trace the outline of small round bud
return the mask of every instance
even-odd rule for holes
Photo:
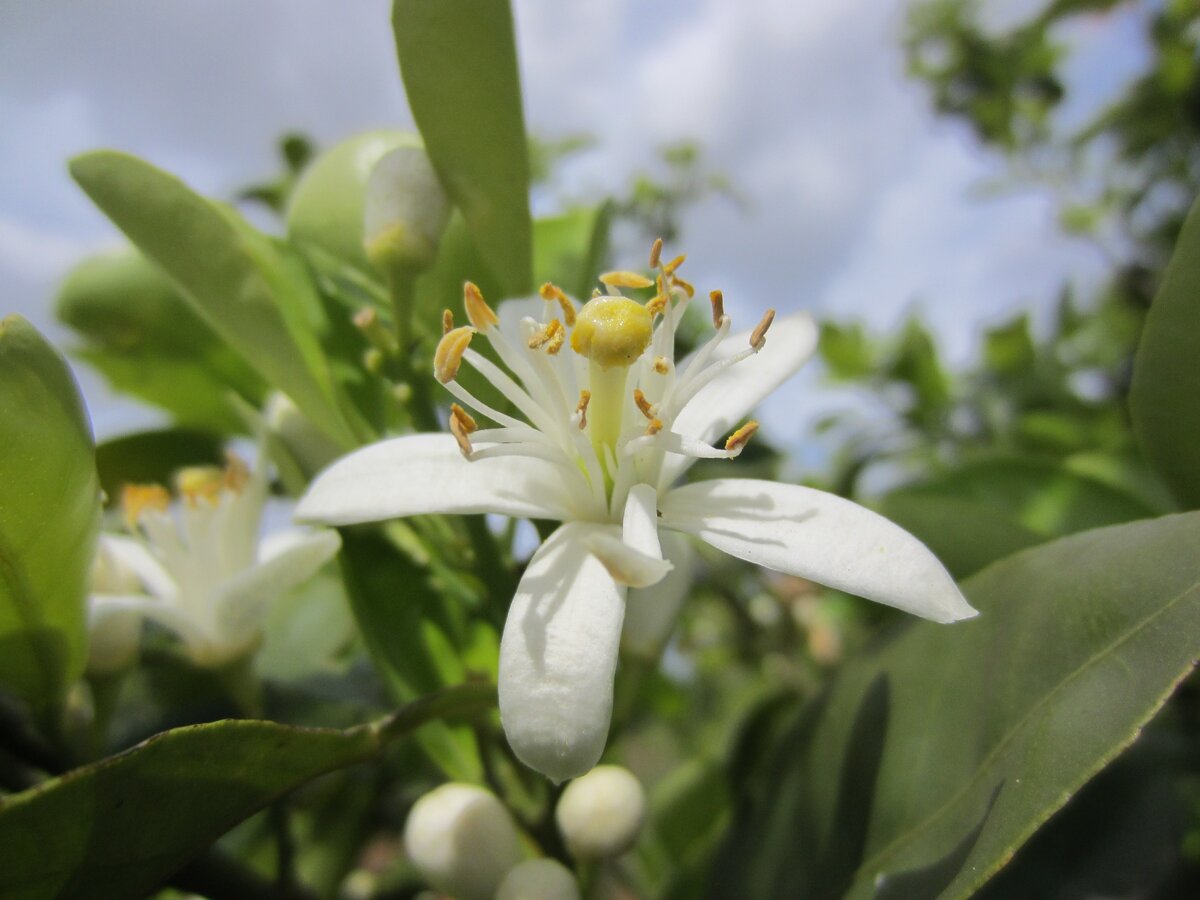
[[[449,218],[451,208],[429,159],[421,147],[399,147],[384,154],[373,167],[368,178],[364,217],[364,249],[368,259],[379,269],[386,272],[394,269],[420,271],[429,267],[435,259],[438,245]]]
[[[520,852],[516,828],[508,811],[492,793],[477,786],[449,782],[426,794],[413,806],[405,826],[404,841],[409,857],[422,876],[434,887],[461,900],[491,900],[504,874],[520,860]]]
[[[556,860],[545,858],[526,860],[512,868],[504,878],[495,894],[495,900],[579,900],[580,894],[573,875],[568,869]]]
[[[597,860],[617,856],[632,846],[642,826],[645,812],[645,795],[641,785],[632,773],[622,767],[604,764],[571,782],[561,796],[556,811],[558,827],[573,855],[580,859]]]
[[[645,307],[631,299],[619,296],[599,296],[588,301],[579,312],[571,336],[571,347],[577,353],[590,359],[604,369],[632,364],[643,352],[649,344],[653,335],[653,317]]]

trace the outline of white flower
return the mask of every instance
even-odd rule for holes
[[[683,551],[679,535],[691,535],[735,556],[946,623],[975,615],[948,573],[918,540],[887,520],[845,499],[806,487],[751,479],[723,479],[673,486],[696,458],[735,458],[757,426],[752,421],[736,428],[722,447],[710,445],[800,367],[815,347],[816,327],[807,315],[766,316],[751,333],[732,336],[719,291],[711,295],[715,334],[686,361],[674,362],[675,333],[693,291],[674,274],[680,260],[660,264],[657,283],[626,271],[601,276],[610,294],[595,297],[580,309],[552,284],[542,288],[542,298],[505,303],[497,317],[472,285],[465,288],[469,326],[454,328],[449,311],[435,358],[435,374],[460,404],[451,404],[450,434],[421,434],[377,442],[338,461],[316,479],[296,510],[302,520],[345,524],[427,513],[494,513],[564,522],[535,552],[517,589],[502,637],[499,678],[500,717],[513,750],[525,763],[559,781],[589,770],[601,756],[609,727],[615,666],[627,607],[679,603],[687,578],[669,578]],[[487,406],[454,379],[463,361],[477,370],[524,416],[523,420]],[[512,375],[467,346],[477,332],[484,335]],[[621,288],[656,286],[658,294],[644,306],[621,294]],[[496,425],[479,431],[467,407]],[[639,612],[629,618],[640,624],[657,617]]]
[[[528,859],[516,865],[507,873],[496,891],[495,900],[579,900],[580,894],[573,874],[560,862],[547,858]]]
[[[600,860],[619,855],[631,847],[639,834],[645,817],[646,798],[641,784],[629,770],[616,765],[600,765],[571,782],[563,792],[556,807],[555,816],[559,830],[572,854],[579,860]]]
[[[171,496],[159,485],[128,485],[121,498],[131,535],[101,534],[99,556],[125,573],[122,584],[106,579],[94,581],[90,613],[93,624],[132,614],[155,621],[179,634],[189,658],[201,666],[221,666],[250,652],[261,639],[261,624],[271,603],[305,581],[336,554],[341,542],[336,532],[290,530],[272,534],[260,543],[259,528],[268,487],[263,463],[252,473],[232,455],[225,471],[212,467],[184,469],[177,478],[181,499],[178,519],[170,514]]]

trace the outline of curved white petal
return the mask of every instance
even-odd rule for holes
[[[660,555],[653,556],[636,550],[623,541],[616,530],[603,530],[597,529],[585,538],[586,547],[604,566],[612,578],[619,584],[632,587],[645,587],[655,584],[664,578],[673,566]]]
[[[130,537],[108,534],[101,534],[99,540],[98,555],[108,558],[107,562],[132,573],[145,589],[155,596],[165,600],[171,600],[177,595],[178,589],[174,580],[161,563],[141,541]]]
[[[684,486],[670,492],[662,501],[663,525],[696,535],[718,549],[769,568],[815,581],[943,623],[977,616],[939,561],[918,539],[885,518],[846,499],[814,489],[759,480],[721,479]]]
[[[799,370],[812,354],[817,344],[818,328],[809,313],[797,313],[776,318],[767,334],[765,345],[759,353],[727,369],[697,393],[675,419],[671,429],[706,444],[733,431],[760,402]],[[659,483],[660,490],[669,485],[693,463],[690,457],[670,453],[665,460]],[[751,334],[747,331],[728,336],[713,355],[715,361],[745,350]],[[685,360],[679,364],[680,371],[688,364]]]
[[[524,763],[559,782],[592,769],[604,750],[611,717],[614,679],[626,594],[585,544],[589,533],[604,526],[576,523],[561,526],[542,545],[531,559],[510,608],[501,641],[498,684],[501,721],[513,751]]]
[[[562,519],[570,517],[572,486],[566,480],[569,474],[548,461],[527,457],[504,457],[466,461],[450,434],[420,434],[378,442],[345,456],[318,475],[296,508],[295,520],[342,525],[427,513],[495,513],[518,517]]]
[[[660,535],[665,558],[672,563],[673,569],[658,583],[648,588],[631,589],[627,594],[625,615],[621,640],[622,651],[633,656],[649,660],[656,659],[673,631],[677,617],[692,584],[695,553],[688,538],[671,532],[664,532]]]
[[[189,647],[206,644],[211,637],[199,622],[178,606],[150,597],[139,595],[92,595],[91,600],[93,607],[103,607],[105,615],[123,611],[132,612],[161,625],[176,633]]]

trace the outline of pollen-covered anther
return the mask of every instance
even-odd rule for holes
[[[453,312],[448,308],[443,310],[442,317],[442,334],[445,335],[454,329],[454,319]]]
[[[651,436],[658,434],[662,430],[664,426],[661,420],[653,417],[649,422],[646,429],[645,434]]]
[[[452,412],[448,423],[449,429],[457,444],[463,456],[469,459],[473,449],[468,435],[475,429],[468,428],[464,418],[460,417],[452,406]]]
[[[659,267],[661,258],[661,254],[663,247],[663,242],[662,238],[656,238],[652,246],[649,258],[649,267],[655,269]]]
[[[564,320],[567,327],[573,327],[576,320],[576,311],[573,303],[567,295],[558,287],[552,283],[548,282],[543,284],[539,291],[541,297],[548,302],[557,302],[562,310]]]
[[[640,289],[654,286],[654,281],[640,274],[628,271],[614,271],[600,275],[599,280],[608,287]]]
[[[765,343],[765,337],[769,328],[772,323],[775,316],[775,309],[768,309],[753,331],[748,342],[752,348],[757,351],[761,350]]]
[[[689,299],[694,297],[695,293],[695,287],[690,283],[683,279],[671,275],[670,281],[671,285],[680,289],[684,292]]]
[[[463,430],[468,434],[475,432],[478,428],[476,420],[462,407],[456,403],[451,403],[451,410],[452,417],[459,422]]]
[[[712,319],[714,328],[720,329],[722,322],[725,317],[723,302],[723,292],[720,290],[712,290],[709,296],[712,309]]]
[[[457,375],[463,356],[471,341],[475,329],[469,326],[461,326],[452,329],[444,334],[435,351],[434,360],[434,373],[438,381],[444,384],[454,380]]]
[[[670,360],[664,356],[657,356],[653,363],[653,370],[660,375],[665,375],[669,373],[671,366]]]
[[[653,317],[644,306],[631,299],[620,296],[601,296],[591,300],[580,310],[576,325],[571,334],[571,348],[603,369],[619,366],[628,366],[640,357],[653,338]]]
[[[544,350],[551,355],[556,355],[563,347],[565,340],[565,330],[561,320],[553,319],[528,339],[528,347],[533,350]]]
[[[669,276],[673,275],[682,265],[686,260],[686,255],[682,254],[677,256],[663,266],[663,270],[666,275]]]
[[[193,506],[203,502],[215,505],[219,499],[224,480],[224,472],[215,466],[197,466],[184,468],[178,471],[175,479],[177,491],[186,503]]]
[[[758,429],[759,425],[755,420],[749,420],[730,435],[725,444],[725,450],[729,452],[738,453],[743,449]]]
[[[645,417],[649,420],[655,420],[655,410],[653,406],[647,399],[641,389],[635,389],[633,393],[634,400],[638,408]]]
[[[578,427],[581,431],[585,429],[587,425],[587,411],[591,398],[591,392],[585,389],[580,391],[580,398],[574,414],[578,417]]]
[[[480,332],[485,333],[492,327],[499,324],[499,320],[496,314],[486,302],[479,288],[473,283],[469,281],[464,283],[464,304],[467,316],[471,325]]]
[[[646,303],[646,309],[653,316],[663,314],[667,305],[667,298],[663,294],[659,294]]]
[[[156,484],[125,484],[122,489],[121,500],[121,505],[126,522],[131,528],[136,525],[144,511],[149,509],[161,512],[166,512],[170,504],[170,494],[163,486]]]

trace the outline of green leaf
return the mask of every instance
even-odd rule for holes
[[[449,197],[462,212],[478,250],[509,296],[528,294],[532,289],[532,230],[529,206],[529,164],[512,17],[507,0],[394,0],[393,25],[400,67],[409,104],[430,158]]]
[[[219,437],[208,432],[185,429],[163,429],[129,434],[103,442],[96,447],[96,465],[101,485],[109,505],[119,502],[122,484],[168,483],[178,469],[189,466],[223,464],[222,442]]]
[[[300,263],[248,224],[236,211],[201,197],[176,178],[130,155],[98,150],[75,158],[70,166],[73,177],[96,204],[150,260],[162,269],[221,337],[270,382],[286,392],[315,424],[346,447],[356,444],[353,430],[339,405],[334,381],[318,338],[326,326],[324,311]]]
[[[91,257],[75,268],[64,282],[56,301],[56,316],[82,336],[87,344],[75,354],[101,372],[114,387],[169,411],[179,424],[224,433],[245,431],[245,426],[229,399],[233,393],[257,407],[266,387],[255,371],[215,334],[167,278],[135,250],[128,249]]]
[[[0,799],[0,872],[4,873],[5,900],[83,897],[98,900],[144,896],[228,830],[285,793],[323,773],[373,758],[388,743],[441,716],[470,712],[494,704],[494,688],[488,685],[467,685],[419,700],[380,722],[344,730],[298,728],[264,721],[230,720],[175,729],[155,736],[124,753],[76,770],[23,793]]]
[[[1136,356],[1130,400],[1134,429],[1148,457],[1184,504],[1191,508],[1200,506],[1200,415],[1200,295],[1200,200],[1192,207],[1147,318]]]
[[[554,282],[572,296],[584,301],[588,298],[604,263],[607,252],[613,207],[610,202],[594,207],[578,207],[558,216],[540,219],[534,223],[534,272],[537,283]]]
[[[979,887],[1064,801],[1129,744],[1194,664],[1200,637],[1200,512],[1085,532],[1017,554],[964,583],[964,591],[981,613],[978,619],[948,627],[917,622],[878,650],[847,665],[827,695],[806,710],[763,771],[750,802],[734,824],[713,873],[721,881],[716,896],[871,896],[879,878],[898,884],[936,886],[929,896],[962,897]]]
[[[85,597],[99,523],[100,501],[90,424],[72,375],[60,354],[24,319],[12,315],[0,321],[0,687],[13,691],[41,713],[55,706],[71,682],[82,674],[86,656]]]

